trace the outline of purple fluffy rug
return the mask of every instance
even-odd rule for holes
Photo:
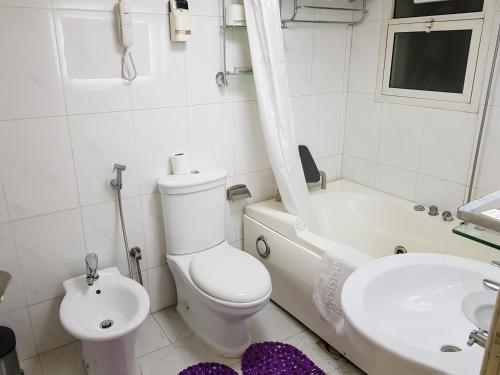
[[[275,375],[279,374],[288,375],[325,375],[325,373],[319,368],[303,353],[298,349],[291,345],[278,342],[266,342],[253,344],[247,349],[243,355],[242,362],[242,367],[243,375]]]
[[[265,342],[253,344],[244,352],[241,363],[243,375],[327,375],[319,368],[303,353],[298,349],[291,345],[278,342]],[[225,365],[216,363],[201,363],[189,367],[178,374],[181,375],[238,375],[236,371]]]
[[[229,367],[225,365],[216,363],[199,363],[201,364],[194,365],[187,368],[178,374],[180,375],[238,375],[238,373]]]

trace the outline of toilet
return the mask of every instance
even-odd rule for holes
[[[251,339],[248,327],[248,318],[260,311],[268,304],[271,294],[271,278],[265,267],[254,257],[229,245],[226,240],[226,179],[227,173],[224,169],[214,168],[197,171],[184,175],[173,175],[162,178],[158,182],[161,195],[167,247],[167,262],[175,280],[178,300],[177,310],[182,319],[199,338],[223,356],[232,358],[239,357],[250,344]]]

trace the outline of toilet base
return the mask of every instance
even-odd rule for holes
[[[87,375],[139,375],[135,354],[135,345],[137,334],[137,329],[118,339],[108,341],[98,342],[82,341],[82,362]]]
[[[208,317],[212,313],[204,314],[202,318],[195,317],[196,307],[178,304],[176,310],[186,324],[196,336],[222,356],[228,358],[240,358],[251,343],[251,336],[246,323],[246,319],[242,321],[223,321],[214,316]],[[202,308],[197,310],[205,312],[210,311]]]
[[[260,304],[245,308],[229,307],[218,304],[204,296],[192,285],[186,280],[184,275],[175,262],[169,261],[169,265],[175,280],[178,300],[177,311],[183,320],[193,332],[205,343],[222,356],[230,358],[239,358],[251,343],[251,337],[248,326],[248,319],[267,305],[269,297]]]

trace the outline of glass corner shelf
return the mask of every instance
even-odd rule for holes
[[[253,74],[253,72],[252,68],[242,67],[235,67],[233,70],[229,71],[226,72],[227,75],[249,75]]]
[[[490,247],[500,250],[500,233],[494,231],[477,225],[473,223],[467,223],[463,222],[463,223],[453,229],[453,233],[466,238]]]

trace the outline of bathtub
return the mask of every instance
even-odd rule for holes
[[[446,223],[441,216],[429,216],[426,211],[420,212],[414,210],[414,203],[344,180],[328,183],[327,190],[313,190],[310,195],[315,211],[323,225],[324,236],[318,236],[306,230],[299,230],[300,224],[297,217],[288,213],[282,203],[270,200],[247,206],[244,218],[244,249],[262,261],[271,274],[273,286],[272,299],[333,347],[367,373],[384,373],[374,369],[370,356],[356,351],[345,336],[336,334],[334,329],[326,322],[322,320],[312,303],[315,278],[324,250],[332,246],[332,241],[348,244],[356,250],[339,255],[359,266],[374,259],[394,254],[396,250],[404,248],[407,252],[443,253],[488,262],[498,258],[498,251],[451,233],[452,229],[459,224],[458,219]],[[262,257],[256,249],[256,240],[263,235],[269,243],[270,253],[267,258]],[[446,372],[429,372],[441,375]]]

